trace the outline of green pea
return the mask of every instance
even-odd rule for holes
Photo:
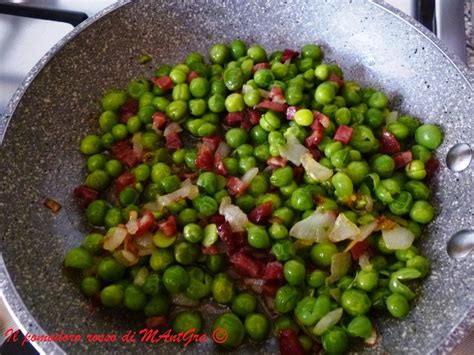
[[[206,264],[206,265],[210,272],[216,273],[222,270],[224,266],[225,263],[224,258],[222,254],[218,254],[214,255],[210,255],[207,257]]]
[[[417,223],[426,224],[432,221],[435,215],[435,211],[432,205],[428,202],[423,200],[418,200],[420,201],[415,201],[409,212],[410,218]]]
[[[279,335],[281,330],[289,329],[293,331],[295,334],[299,332],[300,329],[298,325],[293,319],[292,317],[286,316],[280,316],[275,320],[273,329],[275,336]]]
[[[173,253],[168,249],[161,248],[154,250],[150,258],[150,266],[153,270],[158,271],[163,271],[170,265],[174,262],[174,258]]]
[[[171,70],[171,71],[169,75],[172,81],[176,84],[184,83],[186,81],[187,77],[186,73],[183,70],[175,68],[176,69]]]
[[[353,133],[351,137],[350,145],[364,154],[372,152],[378,149],[379,145],[378,141],[373,134],[373,132],[368,127],[361,125],[354,127]]]
[[[83,154],[90,155],[96,154],[101,152],[102,150],[102,145],[101,141],[99,137],[95,135],[88,135],[82,139],[80,145],[80,150]]]
[[[100,282],[97,278],[88,276],[90,277],[86,277],[82,280],[80,288],[83,294],[90,297],[96,295],[100,292],[100,288],[101,288]]]
[[[295,209],[300,211],[304,211],[309,210],[313,208],[314,204],[313,198],[311,194],[307,189],[303,188],[298,188],[292,193],[291,198],[291,207]]]
[[[281,127],[281,123],[280,119],[277,114],[272,111],[268,111],[263,115],[262,115],[260,120],[259,123],[260,125],[265,131],[270,132],[278,129]]]
[[[248,188],[248,192],[253,196],[256,197],[265,194],[268,190],[269,188],[268,179],[265,175],[261,174],[257,174],[252,180]]]
[[[351,161],[347,166],[345,170],[346,174],[349,176],[353,183],[357,185],[363,182],[365,178],[369,173],[370,169],[368,163],[364,161]]]
[[[200,332],[202,327],[202,318],[199,312],[194,310],[190,311],[183,311],[177,314],[173,322],[173,330],[175,334],[186,333],[191,330],[195,333]]]
[[[233,148],[235,149],[236,148],[243,144],[247,141],[248,135],[246,131],[244,129],[240,128],[232,128],[227,131],[225,136],[227,144]]]
[[[109,307],[117,307],[122,301],[124,295],[123,288],[121,285],[109,285],[102,289],[100,296],[101,302],[104,306]]]
[[[369,298],[365,292],[360,290],[354,289],[348,289],[343,292],[341,296],[341,304],[343,308],[348,314],[356,316],[361,315],[368,312],[371,306],[371,302]]]
[[[335,327],[332,327],[322,334],[322,343],[323,347],[327,354],[341,354],[346,353],[347,349],[349,345],[349,339],[345,331],[341,328],[333,326]]]
[[[124,90],[111,89],[106,93],[102,99],[102,107],[104,111],[111,110],[111,111],[115,111],[119,109],[127,100],[127,94]]]
[[[196,210],[201,214],[208,217],[211,216],[217,212],[218,207],[217,203],[212,197],[208,196],[200,196],[193,200],[193,205]]]
[[[157,295],[161,292],[163,287],[161,282],[161,278],[158,274],[154,273],[149,273],[145,279],[143,285],[142,284],[142,289],[145,294],[153,296]]]
[[[164,295],[156,295],[152,297],[151,297],[145,307],[144,312],[147,317],[165,315],[167,315],[169,310],[169,302],[166,296]]]
[[[314,74],[317,79],[321,81],[324,81],[328,79],[329,75],[329,66],[326,64],[320,64],[316,66]]]
[[[314,98],[316,102],[323,105],[331,103],[336,95],[336,88],[332,83],[328,82],[324,82],[319,85],[318,86],[315,91]]]
[[[258,249],[266,249],[270,247],[271,245],[268,233],[264,227],[253,225],[252,225],[247,228],[247,236],[250,247],[251,246]]]
[[[273,74],[276,79],[284,79],[286,76],[288,72],[288,66],[282,63],[278,62],[274,62],[271,67],[271,70]]]
[[[409,132],[410,135],[413,136],[415,134],[416,130],[421,124],[417,119],[410,116],[404,115],[405,116],[400,116],[398,119],[398,121],[402,123],[408,128]]]
[[[270,178],[270,183],[274,186],[278,187],[282,187],[287,185],[291,183],[293,180],[293,169],[289,166],[285,166],[287,167],[278,168],[274,170]]]
[[[121,210],[118,208],[113,207],[108,210],[104,219],[104,223],[106,228],[109,228],[117,226],[118,224],[123,223],[122,214]]]
[[[386,301],[386,305],[388,310],[393,317],[398,318],[403,318],[407,315],[408,315],[410,308],[408,301],[404,296],[398,293],[394,293],[387,297]]]
[[[99,126],[102,132],[109,132],[112,130],[113,126],[117,124],[118,122],[118,117],[116,113],[112,111],[104,111],[99,117]]]
[[[240,93],[234,93],[226,97],[225,102],[225,107],[228,112],[238,112],[243,111],[245,107],[245,103],[243,97]]]
[[[206,112],[207,106],[207,102],[203,99],[192,99],[194,100],[190,100],[188,104],[191,115],[196,116],[201,116]]]
[[[340,107],[335,113],[335,120],[338,125],[349,125],[351,122],[351,114],[350,110],[346,107]]]
[[[363,315],[359,315],[359,316],[354,317],[348,325],[347,330],[350,335],[354,337],[360,337],[365,339],[370,337],[372,334],[372,328],[373,330],[372,324],[370,320],[367,316]]]
[[[384,154],[380,154],[382,155],[379,155],[372,161],[371,166],[372,170],[378,174],[379,174],[379,176],[384,178],[389,177],[392,175],[395,168],[395,164],[394,159],[389,156]]]
[[[147,297],[140,288],[134,285],[128,285],[125,289],[124,293],[123,302],[126,308],[134,311],[138,311],[144,309],[146,305],[147,301]]]
[[[297,85],[291,85],[293,86],[288,86],[285,90],[285,98],[288,104],[291,105],[296,105],[300,104],[303,99],[303,90],[301,86]]]
[[[229,303],[232,299],[234,295],[234,290],[232,280],[228,276],[228,275],[223,273],[219,273],[214,277],[212,285],[212,295],[215,301],[219,303],[224,304]]]
[[[246,55],[247,49],[246,45],[242,40],[238,39],[234,40],[229,44],[230,48],[231,55],[234,60],[236,60]]]
[[[164,272],[163,275],[163,283],[168,292],[172,294],[182,292],[187,288],[190,281],[189,275],[183,267],[179,265],[169,266]]]
[[[424,277],[429,273],[430,269],[430,265],[428,260],[424,257],[419,255],[416,255],[406,261],[406,266],[409,268],[413,268],[419,271],[421,275],[420,276],[420,277]]]
[[[383,109],[387,107],[388,105],[388,100],[387,96],[383,93],[379,91],[375,91],[370,97],[368,101],[368,105],[373,108]]]
[[[188,110],[188,107],[186,101],[180,100],[175,100],[177,101],[173,101],[167,106],[166,111],[166,115],[173,121],[178,121],[183,118],[186,114]]]
[[[336,168],[341,169],[343,168],[350,163],[351,159],[351,155],[350,150],[349,148],[345,148],[334,152],[331,156],[331,164]]]
[[[132,188],[134,187],[127,186],[120,192],[119,197],[119,201],[122,206],[127,206],[133,204],[134,204],[138,201],[139,195],[139,194],[136,189]]]
[[[267,60],[267,55],[265,49],[257,45],[252,45],[254,46],[249,47],[247,51],[247,56],[249,57],[256,63],[266,62]]]
[[[298,301],[300,297],[299,289],[291,285],[287,284],[278,289],[275,296],[275,308],[278,312],[282,314],[287,313],[291,311],[295,308]]]
[[[246,316],[244,325],[246,332],[251,339],[258,342],[263,340],[267,337],[269,329],[269,322],[267,318],[262,314],[257,313],[253,313]]]
[[[190,298],[194,300],[199,300],[210,295],[211,293],[212,281],[212,277],[204,272],[204,271],[197,267],[189,267],[187,271],[190,276],[190,281],[189,285],[186,290],[185,295]]]
[[[338,141],[337,141],[329,143],[325,146],[324,153],[326,157],[331,158],[333,154],[337,151],[341,150],[343,147],[342,143]]]
[[[223,95],[221,96],[227,95],[228,91],[227,88],[224,83],[223,80],[213,80],[215,81],[211,81],[210,86],[211,84],[211,94],[214,95],[218,94],[219,95]]]
[[[92,254],[96,254],[100,252],[102,249],[102,245],[104,240],[104,236],[102,234],[96,233],[91,233],[86,236],[82,244],[82,248],[86,250],[88,252]]]
[[[420,145],[428,149],[434,150],[442,143],[443,137],[443,133],[439,127],[435,125],[431,124],[423,124],[416,129],[415,136],[416,142]]]
[[[356,287],[364,291],[369,292],[373,290],[377,287],[378,281],[378,275],[377,271],[373,270],[362,270],[357,273],[357,274],[355,278],[355,283]]]
[[[280,224],[272,224],[268,230],[270,237],[277,240],[286,238],[288,235],[288,230],[284,225]]]
[[[304,264],[298,261],[294,260],[289,260],[291,261],[287,261],[284,265],[284,276],[287,282],[292,285],[299,285],[303,283],[305,279],[305,274],[306,272]]]
[[[295,119],[296,123],[302,126],[310,126],[313,122],[314,119],[312,111],[311,111],[307,109],[300,109],[295,113],[294,117],[294,121]]]
[[[223,76],[224,83],[229,91],[234,91],[239,90],[242,88],[243,82],[242,70],[239,68],[233,68],[231,69],[227,69],[224,73],[224,78]]]
[[[256,308],[257,304],[257,300],[252,294],[248,293],[240,293],[233,299],[231,308],[233,312],[242,317],[244,317],[254,312]]]
[[[104,224],[104,220],[108,209],[108,207],[105,201],[103,200],[95,200],[90,203],[86,210],[86,215],[87,221],[91,224],[95,226],[101,226]]]
[[[69,251],[66,256],[64,262],[65,266],[80,269],[84,269],[89,268],[92,264],[92,257],[90,253],[85,249],[80,247],[78,248],[74,248]]]
[[[309,274],[306,281],[307,281],[308,286],[309,286],[313,288],[318,288],[324,285],[327,277],[328,277],[327,273],[321,270],[315,270]]]
[[[312,261],[318,266],[323,268],[330,267],[331,263],[332,256],[338,252],[337,247],[333,244],[329,242],[319,243],[314,245],[311,249],[310,256]]]
[[[269,69],[258,69],[254,74],[254,80],[257,85],[261,88],[268,88],[270,85],[274,80],[274,76],[271,70]]]
[[[211,62],[211,63],[216,64],[221,64],[221,65],[228,61],[231,53],[230,54],[230,49],[224,44],[214,44],[210,49],[209,54],[209,58]]]
[[[243,98],[244,100],[244,102],[247,106],[252,107],[256,106],[262,99],[262,98],[261,94],[259,90],[251,89],[245,93]]]
[[[111,257],[107,257],[102,259],[98,266],[97,275],[102,279],[109,282],[113,282],[117,281],[121,279],[125,273],[125,267],[115,259]]]
[[[365,120],[364,120],[368,125],[369,126],[373,128],[377,128],[381,126],[385,123],[385,117],[383,113],[380,109],[371,107],[366,111],[364,113]]]
[[[235,348],[239,346],[243,341],[245,336],[245,330],[244,326],[238,317],[232,313],[224,313],[219,316],[214,323],[213,328],[212,327],[213,332],[217,332],[217,329],[222,329],[226,331],[221,333],[227,335],[223,338],[223,342],[219,341],[219,345],[220,345],[226,348]]]
[[[395,197],[393,201],[388,204],[390,211],[396,215],[400,215],[400,216],[408,213],[412,207],[413,201],[412,195],[408,192],[406,191],[402,191],[401,193],[396,196]]]
[[[191,208],[185,208],[179,212],[178,219],[178,223],[180,226],[184,226],[191,223],[195,223],[197,221],[198,217],[197,211]]]
[[[411,148],[412,153],[414,161],[415,160],[420,160],[424,163],[426,163],[431,157],[432,156],[431,151],[424,147],[420,145],[413,145]]]
[[[210,88],[210,85],[207,79],[202,77],[198,77],[196,78],[195,78],[190,82],[189,89],[192,96],[197,98],[201,98],[205,97],[208,93]]]
[[[335,193],[338,198],[342,198],[347,197],[353,194],[353,185],[352,181],[348,175],[342,172],[338,172],[331,178],[331,182],[335,189]]]
[[[152,166],[152,167],[150,176],[152,181],[156,183],[160,183],[164,178],[171,175],[171,170],[169,166],[167,164],[163,163],[157,163]]]
[[[420,160],[414,160],[410,162],[405,166],[405,172],[408,177],[415,180],[421,180],[425,178],[427,173],[425,168],[425,164]]]
[[[407,126],[402,123],[398,121],[394,121],[387,125],[387,130],[394,135],[397,139],[402,140],[406,139],[407,138],[409,134],[409,130]]]

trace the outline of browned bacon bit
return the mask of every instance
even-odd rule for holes
[[[50,209],[53,213],[57,213],[62,207],[58,202],[52,199],[48,198],[47,197],[43,203],[43,204],[46,208]]]

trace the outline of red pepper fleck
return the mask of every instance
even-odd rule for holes
[[[229,190],[230,195],[235,196],[237,197],[241,195],[247,190],[248,186],[248,185],[243,182],[238,178],[233,176],[230,176],[228,180],[226,185],[228,190]]]
[[[245,111],[246,116],[247,116],[249,121],[251,125],[257,125],[259,122],[262,114],[259,111],[249,108]]]
[[[283,280],[284,278],[283,272],[283,268],[282,264],[278,261],[272,261],[274,262],[267,263],[264,270],[263,274],[263,278],[266,280]]]
[[[154,85],[159,86],[159,88],[163,91],[167,91],[173,88],[173,82],[169,76],[163,76],[156,78],[152,78],[151,80]]]
[[[232,113],[227,113],[227,114],[224,119],[225,124],[229,126],[234,127],[240,126],[240,125],[244,119],[244,113],[242,112],[230,112]]]
[[[181,148],[182,145],[180,137],[178,133],[176,132],[172,132],[174,133],[170,133],[165,136],[166,142],[166,148],[170,150],[176,150],[180,148]]]
[[[156,129],[161,129],[166,124],[167,120],[166,116],[164,113],[160,112],[155,112],[152,116],[153,123],[153,127]]]
[[[311,134],[305,140],[305,146],[308,148],[314,147],[318,145],[321,141],[324,135],[324,131],[323,127],[320,123],[316,124],[313,121],[312,128],[313,130]]]
[[[340,125],[337,130],[333,139],[336,141],[339,141],[344,144],[348,144],[350,141],[353,132],[353,128],[349,127],[345,125]]]
[[[170,215],[169,217],[159,223],[159,228],[162,233],[166,236],[168,237],[172,237],[176,235],[177,233],[176,217],[174,215]]]
[[[257,105],[255,107],[258,109],[264,109],[271,110],[277,112],[286,112],[288,106],[287,104],[274,102],[268,100],[264,100]]]
[[[140,236],[147,232],[153,226],[154,220],[154,216],[150,211],[146,211],[142,217],[138,219],[137,224],[138,222],[138,228],[135,234],[135,236]]]
[[[74,195],[78,198],[82,200],[84,206],[87,207],[90,203],[98,198],[99,194],[99,192],[89,188],[88,187],[84,185],[79,185],[81,186],[77,186],[74,190]]]
[[[395,168],[398,169],[403,167],[413,160],[412,152],[410,150],[406,150],[408,151],[401,152],[394,155],[392,157],[394,160],[395,164]]]
[[[134,175],[130,171],[126,171],[123,173],[118,177],[117,178],[115,182],[115,189],[119,192],[120,192],[126,187],[132,185],[136,183],[136,179]]]
[[[199,75],[198,73],[194,71],[190,71],[187,76],[187,82],[189,83],[194,79],[200,76]]]
[[[134,150],[132,144],[127,140],[122,140],[113,144],[110,150],[113,156],[120,161],[129,168],[133,167],[139,163],[143,161],[143,153],[140,153]]]
[[[281,62],[284,63],[298,57],[299,55],[299,53],[293,50],[289,49],[285,49],[281,57]]]
[[[398,141],[395,136],[384,128],[382,133],[381,140],[380,151],[381,153],[390,154],[394,154],[400,152],[400,145]]]
[[[251,257],[243,251],[240,251],[230,256],[230,261],[233,266],[237,272],[243,276],[248,276],[256,278],[256,277],[260,276],[262,267],[260,263]]]
[[[289,329],[282,329],[278,335],[280,355],[302,355],[305,353],[303,348],[297,336],[293,330]]]
[[[262,204],[261,204],[253,209],[248,215],[249,220],[254,223],[259,224],[263,224],[267,222],[270,217],[272,213],[273,206],[271,201],[268,201]]]

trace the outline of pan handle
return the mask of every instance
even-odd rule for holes
[[[26,17],[39,19],[55,21],[68,23],[74,26],[74,27],[78,25],[88,18],[86,14],[82,12],[71,11],[67,10],[59,10],[39,7],[28,5],[24,5],[12,3],[0,3],[0,13],[10,15]]]

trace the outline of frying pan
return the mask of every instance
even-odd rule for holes
[[[473,143],[474,77],[458,59],[448,54],[443,45],[422,27],[392,8],[377,1],[325,1],[321,0],[269,1],[217,1],[209,0],[157,2],[144,0],[118,3],[80,25],[46,55],[32,71],[9,104],[7,115],[9,122],[0,151],[1,191],[0,201],[2,265],[0,269],[0,283],[3,295],[24,330],[33,334],[78,333],[84,337],[89,333],[116,333],[120,341],[107,344],[38,343],[38,347],[49,353],[108,353],[153,351],[167,353],[183,351],[183,346],[141,343],[123,344],[119,337],[130,329],[137,330],[141,327],[140,319],[129,314],[118,315],[92,306],[82,296],[62,267],[63,257],[69,248],[79,245],[88,228],[71,191],[84,177],[84,160],[78,149],[79,140],[88,132],[94,132],[99,111],[99,99],[107,88],[124,86],[132,78],[149,73],[157,64],[179,62],[190,50],[205,53],[212,43],[225,42],[238,37],[249,43],[258,42],[268,50],[280,48],[300,48],[303,43],[318,43],[323,46],[328,59],[340,63],[347,78],[382,89],[388,93],[396,109],[440,125],[446,134],[437,155],[441,165],[433,181],[438,217],[424,231],[420,247],[431,261],[432,273],[419,287],[419,295],[412,313],[402,321],[378,319],[380,339],[374,348],[357,348],[358,351],[420,354],[448,352],[472,325],[474,296],[474,255],[458,260],[449,259],[446,249],[447,240],[455,231],[473,227],[473,168],[455,174],[446,167],[445,158],[449,148],[458,143]],[[247,345],[238,352],[274,353],[278,350],[275,338],[260,346]],[[63,207],[56,216],[41,205],[46,196],[59,201]],[[155,58],[149,66],[136,65],[136,57],[145,52]],[[194,353],[216,351],[210,342],[187,350]]]

